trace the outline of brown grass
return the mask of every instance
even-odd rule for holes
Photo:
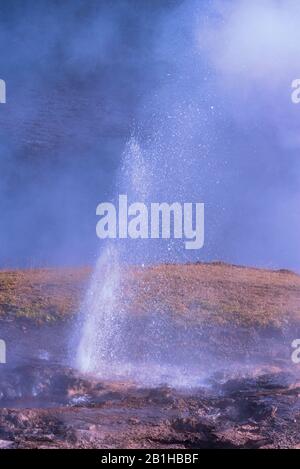
[[[49,269],[27,270],[5,271],[0,271],[0,317],[5,318],[25,318],[35,320],[39,322],[50,321],[68,318],[72,313],[76,312],[82,296],[83,296],[90,269],[86,268],[68,269]]]
[[[231,323],[250,325],[283,327],[287,322],[300,323],[300,276],[288,271],[273,271],[235,266],[218,263],[206,264],[174,265],[161,265],[144,268],[126,268],[122,287],[123,298],[132,314],[145,314],[149,311],[168,312],[178,321],[209,322],[220,324]],[[0,271],[0,318],[25,318],[39,322],[52,321],[69,318],[78,311],[91,273],[90,268],[78,268],[74,269],[46,269],[22,271]]]

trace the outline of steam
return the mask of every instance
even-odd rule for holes
[[[234,263],[298,269],[300,254],[298,247],[299,219],[299,107],[291,103],[291,81],[299,76],[299,35],[300,5],[296,0],[211,1],[105,2],[88,3],[77,0],[63,2],[14,2],[14,9],[8,3],[1,5],[0,35],[1,77],[7,83],[7,104],[0,106],[1,129],[0,134],[1,163],[0,204],[3,228],[0,234],[0,257],[2,266],[27,266],[92,263],[99,246],[95,233],[95,206],[113,197],[124,147],[134,127],[143,152],[148,184],[146,191],[153,201],[205,202],[206,206],[206,245],[201,252],[188,253],[177,245],[160,243],[144,248],[149,262],[210,260],[218,258]],[[139,169],[132,185],[138,185]]]
[[[299,73],[299,31],[297,27],[300,17],[299,3],[295,1],[282,2],[274,0],[248,2],[241,0],[237,2],[208,2],[204,4],[197,2],[185,2],[167,18],[163,24],[156,51],[159,57],[169,62],[164,86],[156,93],[153,106],[147,100],[148,118],[155,106],[155,118],[159,127],[159,139],[163,150],[161,159],[170,165],[169,177],[185,199],[197,188],[197,196],[207,204],[207,217],[206,248],[198,256],[203,259],[219,258],[231,262],[276,268],[284,265],[298,270],[299,260],[295,233],[299,233],[299,224],[295,218],[295,207],[298,199],[299,161],[297,154],[299,143],[299,109],[291,101],[291,82]],[[180,253],[178,258],[183,259],[184,255]]]

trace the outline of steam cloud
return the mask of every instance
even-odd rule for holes
[[[234,1],[90,1],[13,1],[0,3],[0,41],[1,64],[0,75],[7,83],[7,104],[0,106],[0,207],[1,211],[0,260],[2,266],[86,263],[92,260],[99,245],[95,232],[97,204],[111,197],[124,146],[134,129],[150,172],[152,201],[197,201],[206,203],[206,244],[203,250],[191,253],[172,245],[156,244],[149,260],[177,261],[222,259],[237,263],[298,269],[300,254],[298,247],[299,229],[299,137],[300,107],[291,103],[291,81],[299,76],[300,6],[296,0]]]

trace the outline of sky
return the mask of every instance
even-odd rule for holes
[[[197,0],[72,0],[60,1],[0,0],[0,78],[7,82],[7,104],[0,104],[0,268],[92,264],[103,246],[96,236],[96,205],[111,199],[119,191],[119,173],[129,142],[134,139],[145,164],[144,171],[139,171],[142,185],[149,187],[148,196],[153,202],[205,202],[205,247],[199,251],[187,252],[182,244],[150,241],[145,244],[147,262],[223,261],[260,267],[300,269],[300,212],[299,207],[300,193],[300,106],[291,102],[291,82],[300,76],[300,3],[296,0]]]

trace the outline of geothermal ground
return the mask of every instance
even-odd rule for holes
[[[74,343],[69,340],[78,323],[76,316],[89,279],[90,269],[60,269],[0,272],[0,337],[7,343],[7,364],[0,366],[0,448],[74,448],[243,448],[298,447],[300,443],[300,365],[293,364],[291,342],[300,336],[300,276],[288,271],[269,271],[214,263],[186,265],[166,265],[143,268],[126,268],[122,290],[122,301],[128,312],[127,330],[133,330],[134,341],[128,341],[128,355],[138,372],[136,381],[131,373],[113,380],[108,376],[83,375],[72,366]],[[158,369],[159,382],[154,379]]]

